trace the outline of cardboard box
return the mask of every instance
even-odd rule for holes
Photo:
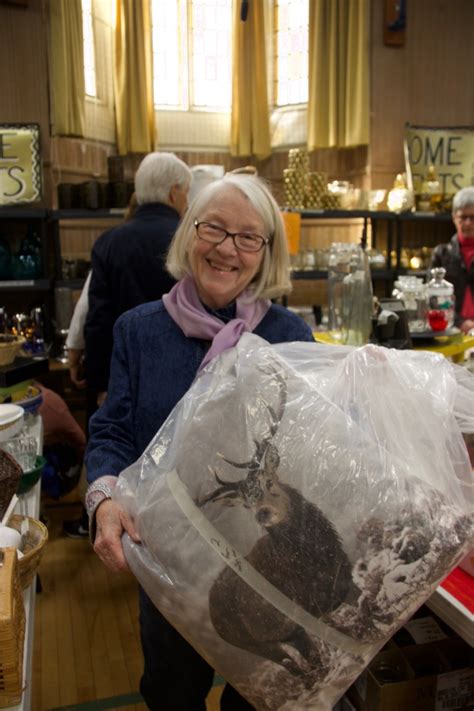
[[[451,637],[428,643],[399,647],[393,642],[375,657],[367,669],[346,693],[348,697],[358,711],[454,711],[458,710],[471,711],[474,707],[474,651],[460,637]]]

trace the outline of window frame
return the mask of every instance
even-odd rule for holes
[[[181,85],[180,91],[181,105],[162,104],[154,102],[154,111],[168,111],[184,113],[198,113],[231,114],[231,103],[228,107],[208,106],[196,104],[194,99],[195,89],[193,55],[193,25],[192,21],[193,13],[192,0],[177,0],[179,8],[178,15],[182,21],[185,15],[186,28],[178,27],[179,57],[180,65],[183,69],[180,79]],[[232,2],[229,9],[231,26],[230,40],[232,40]],[[149,0],[153,4],[161,0]],[[153,68],[155,64],[154,59],[155,54],[153,51]]]
[[[97,69],[97,56],[96,35],[94,5],[94,0],[81,0],[81,5],[83,25],[83,44],[84,60],[83,64],[84,72],[84,83],[85,99],[92,101],[96,101],[99,99]],[[86,15],[89,18],[90,32],[91,33],[92,57],[93,62],[91,67],[86,66],[86,54],[85,50],[86,42],[86,33],[84,32],[85,20]],[[91,94],[87,92],[87,81],[86,76],[88,68],[92,72],[94,83],[95,94]],[[88,5],[87,9],[85,9],[85,5],[86,1]]]
[[[273,110],[282,112],[299,110],[302,111],[307,110],[308,104],[308,98],[306,101],[287,104],[278,104],[278,79],[279,75],[278,48],[278,32],[279,22],[278,18],[279,8],[279,0],[272,0],[272,20],[273,24],[272,31],[272,75],[271,79],[272,93],[271,92]],[[308,36],[309,34],[309,3],[313,0],[308,0]],[[308,37],[308,70],[309,68],[309,35]]]

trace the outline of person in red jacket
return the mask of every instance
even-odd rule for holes
[[[474,330],[474,186],[460,189],[453,198],[452,218],[457,230],[456,234],[452,237],[449,243],[436,246],[432,253],[431,267],[443,267],[446,271],[445,279],[453,284],[455,295],[455,323],[465,335]]]

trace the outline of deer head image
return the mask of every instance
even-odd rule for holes
[[[279,476],[280,454],[273,441],[283,417],[287,400],[287,384],[281,369],[271,369],[273,384],[278,386],[278,404],[276,408],[266,405],[270,424],[268,435],[255,443],[255,452],[250,460],[243,463],[233,462],[221,454],[220,458],[237,469],[245,470],[245,476],[238,481],[226,481],[214,469],[210,468],[219,486],[197,503],[201,507],[212,503],[230,506],[242,506],[252,511],[257,522],[265,531],[246,557],[248,563],[289,599],[299,605],[316,618],[320,618],[335,609],[351,595],[358,593],[352,581],[351,566],[336,530],[316,505],[304,498],[300,491],[282,481]],[[209,596],[210,616],[217,633],[229,643],[282,665],[293,674],[306,675],[320,664],[319,653],[304,629],[277,610],[230,567],[225,567],[211,586]]]

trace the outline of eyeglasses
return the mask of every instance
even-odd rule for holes
[[[462,222],[466,222],[470,220],[470,221],[474,222],[474,214],[462,214],[456,213],[455,218]]]
[[[256,234],[248,233],[232,233],[214,224],[206,222],[199,222],[195,219],[194,224],[199,238],[210,243],[221,244],[227,237],[231,237],[237,250],[248,252],[258,252],[266,245],[270,243],[270,238],[266,238]]]

